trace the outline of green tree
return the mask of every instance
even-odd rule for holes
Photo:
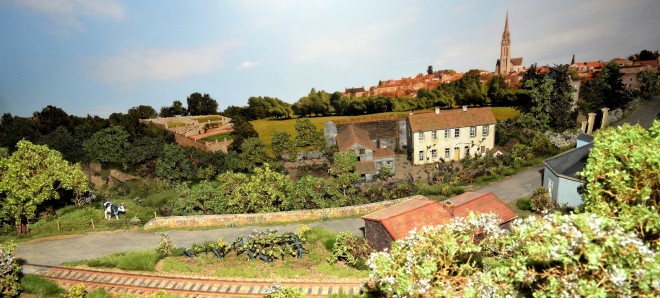
[[[166,144],[163,148],[163,152],[156,161],[155,173],[159,177],[173,181],[177,181],[186,180],[192,178],[192,171],[190,161],[186,155],[184,149],[176,144]]]
[[[356,191],[354,184],[360,179],[360,175],[357,172],[357,155],[352,151],[348,151],[346,152],[339,152],[334,154],[332,166],[329,170],[330,174],[334,176],[337,189],[343,197],[344,202],[350,200],[350,195],[353,195]]]
[[[185,183],[177,187],[177,191],[178,195],[173,204],[173,213],[176,215],[206,215],[226,213],[226,206],[222,191],[219,187],[219,183],[215,181],[201,181],[200,183],[190,186]]]
[[[196,92],[187,97],[187,109],[190,115],[206,115],[217,114],[217,110],[218,106],[217,102],[207,94],[203,94]]]
[[[261,167],[254,168],[254,174],[234,173],[223,173],[216,178],[221,183],[220,188],[225,191],[224,197],[226,198],[227,209],[227,213],[248,213],[275,212],[284,210],[283,206],[287,205],[288,195],[287,187],[292,183],[288,175],[271,170],[270,166],[266,163]]]
[[[644,98],[648,98],[658,94],[660,90],[660,81],[658,78],[658,74],[654,72],[649,70],[645,70],[638,75],[637,81],[640,85],[639,90],[639,94]]]
[[[654,249],[658,251],[660,236],[660,171],[660,156],[657,151],[660,146],[660,121],[656,120],[648,130],[638,125],[632,126],[625,124],[620,127],[603,130],[599,130],[595,137],[594,146],[591,150],[585,168],[580,174],[585,180],[585,185],[583,189],[584,211],[595,213],[605,217],[618,218],[624,228],[628,230],[634,230],[640,238],[651,243]]]
[[[17,149],[11,156],[0,159],[0,198],[0,216],[15,223],[18,233],[26,232],[25,225],[29,220],[35,219],[36,211],[40,204],[48,200],[60,198],[59,190],[72,190],[78,194],[85,192],[87,188],[87,179],[78,164],[72,165],[63,159],[60,153],[45,146],[32,144],[28,141],[23,140],[18,142]]]
[[[258,134],[251,123],[244,118],[240,117],[236,117],[231,120],[233,126],[233,130],[231,133],[232,139],[232,143],[230,146],[230,150],[241,152],[241,148],[243,141],[249,138],[258,138]]]
[[[551,117],[550,122],[551,127],[560,132],[570,128],[574,128],[576,125],[577,112],[574,108],[574,98],[573,94],[575,91],[570,82],[570,78],[568,74],[568,65],[564,64],[565,65],[556,65],[550,68],[549,77],[554,80],[553,92],[549,102],[548,111]]]
[[[179,115],[187,115],[187,109],[183,106],[182,102],[178,100],[174,100],[172,106],[167,106],[161,107],[160,113],[160,117],[173,117]]]
[[[487,86],[487,96],[492,104],[495,106],[510,106],[514,104],[515,94],[513,90],[506,81],[504,77],[497,75],[495,75],[488,81]]]
[[[544,131],[548,129],[550,124],[550,116],[548,112],[550,105],[550,99],[552,96],[555,83],[552,78],[546,76],[541,78],[541,80],[534,78],[526,80],[518,91],[518,93],[527,101],[515,107],[520,110],[520,114],[515,121],[524,127]]]
[[[63,126],[60,126],[48,134],[41,136],[36,143],[46,146],[61,153],[66,160],[71,161],[79,161],[83,159],[85,154],[81,145],[81,141],[77,139]]]
[[[39,131],[34,127],[33,122],[26,118],[17,116],[13,116],[9,113],[4,113],[0,122],[0,147],[14,148],[19,141],[23,139],[33,142],[37,141],[41,135]]]
[[[130,144],[129,141],[129,135],[122,126],[114,125],[97,132],[88,139],[83,142],[83,147],[89,159],[109,163],[123,164],[125,161],[125,156]]]
[[[626,90],[622,80],[622,75],[619,70],[619,65],[615,62],[610,62],[605,65],[603,70],[597,78],[587,81],[584,85],[584,93],[581,87],[580,96],[580,100],[579,104],[580,110],[585,115],[591,112],[596,112],[605,107],[612,109],[624,108],[627,103],[632,99],[628,91]]]
[[[428,75],[432,75],[434,73],[432,65],[429,65],[427,68],[427,73]]]
[[[286,132],[279,130],[274,130],[271,143],[273,152],[276,157],[279,158],[285,153],[288,153],[289,157],[289,161],[295,160],[297,156],[297,148],[291,138],[290,134]]]
[[[296,120],[294,125],[296,132],[296,146],[301,147],[306,147],[310,146],[317,150],[322,150],[325,146],[325,139],[322,131],[316,128],[316,126],[308,119],[304,118],[300,118]]]
[[[38,112],[34,112],[32,118],[35,124],[35,127],[43,134],[47,134],[53,131],[58,127],[62,126],[68,129],[70,126],[71,122],[68,114],[63,110],[54,106],[49,105]]]
[[[265,146],[257,137],[252,137],[245,140],[241,145],[241,152],[239,156],[239,168],[243,171],[248,172],[252,172],[267,163],[272,162],[271,158],[266,154]]]

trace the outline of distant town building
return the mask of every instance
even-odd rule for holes
[[[502,76],[506,76],[512,72],[520,72],[523,68],[523,57],[511,58],[511,44],[509,28],[508,17],[508,12],[507,12],[504,31],[502,35],[501,48],[500,59],[497,60],[495,69],[495,73]]]

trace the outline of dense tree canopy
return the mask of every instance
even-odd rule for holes
[[[39,205],[48,200],[60,198],[59,190],[67,189],[79,194],[87,190],[87,179],[78,164],[73,165],[64,160],[60,153],[45,146],[32,144],[28,141],[23,140],[17,143],[17,150],[11,156],[5,157],[0,156],[0,203],[0,217],[15,222],[18,232],[24,232],[22,226],[29,220],[33,219]]]
[[[580,174],[585,180],[585,185],[583,193],[585,211],[595,213],[607,217],[618,218],[624,228],[635,231],[642,239],[653,244],[654,249],[658,250],[660,241],[660,188],[660,155],[657,150],[660,146],[660,121],[654,121],[651,127],[647,130],[638,125],[632,126],[625,124],[621,127],[599,130],[595,137],[594,146],[591,150],[584,171]]]
[[[190,115],[208,115],[217,114],[218,103],[208,94],[203,94],[196,92],[187,97],[187,110]]]
[[[615,62],[608,62],[605,66],[602,72],[596,78],[589,80],[581,87],[578,105],[581,112],[585,115],[592,112],[598,112],[603,108],[617,109],[622,108],[632,99],[631,95],[624,87],[622,79],[622,75],[619,70],[619,65]]]
[[[316,128],[315,124],[311,120],[304,118],[300,118],[296,120],[294,125],[296,132],[296,138],[295,140],[298,147],[311,147],[317,150],[321,150],[325,145],[325,139],[322,131]]]
[[[263,97],[250,97],[248,100],[248,106],[252,115],[255,119],[274,118],[289,118],[293,113],[292,109],[290,104],[284,102],[277,98],[267,97],[269,96]]]
[[[174,100],[172,106],[167,106],[161,107],[160,113],[160,117],[174,117],[178,115],[187,115],[187,109],[183,106],[182,102],[178,100]]]
[[[82,143],[88,159],[101,162],[110,163],[123,164],[125,161],[125,156],[129,147],[129,135],[123,126],[113,125],[96,133]]]

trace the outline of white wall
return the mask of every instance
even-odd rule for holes
[[[483,136],[482,132],[483,126],[476,126],[476,135],[471,137],[470,127],[450,128],[449,138],[445,138],[445,130],[437,130],[437,138],[433,140],[432,131],[418,132],[412,133],[412,152],[411,157],[414,165],[438,162],[442,157],[447,161],[456,159],[455,147],[459,148],[458,158],[461,159],[465,157],[465,146],[468,146],[469,152],[471,156],[484,154],[494,147],[495,133],[495,124],[488,125],[488,134]],[[424,151],[424,160],[419,160],[419,151]],[[459,138],[455,137],[455,130],[460,129]],[[445,149],[449,149],[449,158],[445,158]],[[431,152],[435,149],[437,154],[434,159]],[[424,139],[420,141],[420,134],[424,133]],[[484,151],[481,151],[481,146],[484,146]]]

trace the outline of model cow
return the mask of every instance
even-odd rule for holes
[[[103,203],[104,209],[104,213],[105,219],[110,219],[114,215],[118,220],[118,216],[119,212],[126,212],[125,208],[124,208],[123,204],[119,205],[115,205],[108,201],[107,201]]]

